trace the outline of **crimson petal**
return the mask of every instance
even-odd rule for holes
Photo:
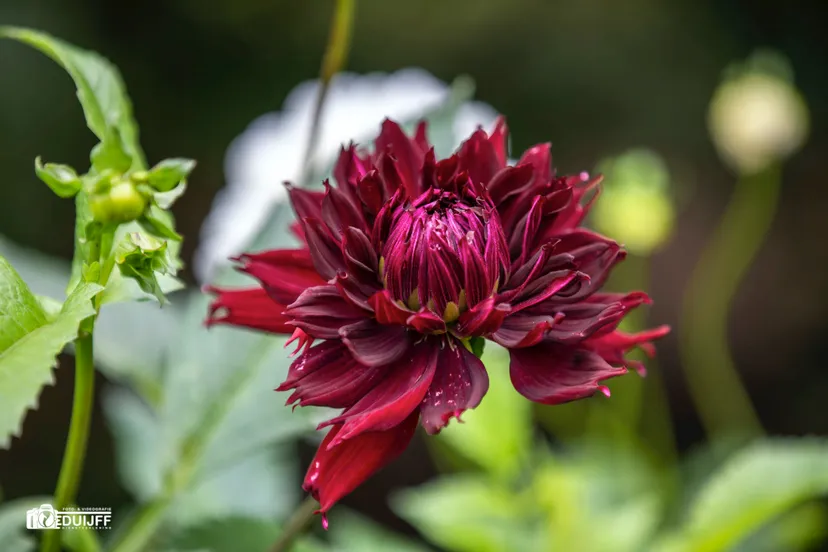
[[[320,285],[325,283],[316,271],[312,262],[310,252],[306,249],[284,249],[266,251],[259,253],[250,253],[239,256],[238,260],[244,263],[239,269],[259,280],[274,300],[283,304],[290,304],[307,288]]]
[[[463,411],[477,407],[488,390],[489,380],[484,364],[463,346],[455,342],[455,347],[445,347],[440,351],[433,379],[420,407],[422,425],[429,434],[437,434],[454,417],[459,419]]]
[[[402,357],[409,349],[411,341],[408,331],[402,326],[381,325],[372,319],[365,319],[353,324],[342,327],[339,333],[343,341],[358,361],[369,366],[381,366],[395,361]]]
[[[264,289],[259,287],[250,289],[230,290],[207,286],[205,292],[218,295],[209,306],[208,317],[205,323],[208,327],[218,324],[225,324],[239,326],[274,333],[291,334],[295,328],[290,324],[290,318],[284,315],[285,307],[275,301],[271,297]]]
[[[335,285],[324,285],[312,287],[306,290],[286,309],[286,314],[293,318],[293,324],[316,338],[325,339],[333,339],[338,338],[340,328],[354,323],[365,318],[366,313],[344,299]]]
[[[593,351],[549,342],[544,342],[533,347],[510,350],[510,376],[515,389],[530,400],[540,403],[554,405],[588,397],[601,389],[600,382],[628,372],[625,366],[613,367],[597,353]]]
[[[388,430],[404,421],[417,407],[423,399],[433,379],[437,363],[439,348],[435,344],[424,342],[414,348],[407,361],[400,362],[387,371],[387,376],[359,401],[340,415],[319,425],[319,428],[340,423],[344,424],[337,437],[328,444],[328,448],[336,447],[341,442],[369,431],[381,431]]]
[[[333,448],[331,445],[342,431],[343,425],[336,425],[328,433],[320,445],[304,479],[303,489],[311,494],[320,504],[319,513],[326,512],[343,497],[351,492],[369,477],[399,456],[407,447],[415,433],[419,413],[414,411],[398,425],[387,430],[367,432],[342,442]]]

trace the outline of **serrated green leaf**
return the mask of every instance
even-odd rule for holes
[[[416,488],[403,491],[392,498],[392,507],[397,514],[410,523],[429,540],[451,552],[501,552],[505,550],[544,550],[540,529],[527,503],[510,490],[483,476],[457,475],[436,480]]]
[[[716,552],[730,550],[757,530],[800,503],[828,494],[828,442],[814,439],[763,441],[744,449],[729,460],[704,486],[691,507],[687,523],[677,536],[672,536],[666,549],[699,552]]]
[[[45,503],[49,502],[50,497],[28,497],[0,504],[0,542],[2,546],[3,552],[33,552],[36,547],[36,541],[31,531],[26,531],[26,516],[29,509],[36,508]]]
[[[138,140],[138,130],[133,118],[132,106],[117,68],[103,57],[93,52],[84,50],[44,33],[30,29],[14,27],[0,27],[0,36],[16,40],[29,45],[47,55],[67,71],[75,83],[79,100],[83,108],[88,127],[102,142],[108,139],[113,131],[119,133],[125,151],[132,160],[132,168],[137,169],[145,168],[144,156]]]
[[[80,322],[95,313],[90,299],[104,288],[93,284],[81,284],[64,304],[59,314],[50,322],[36,298],[10,265],[0,257],[0,448],[8,446],[10,436],[18,433],[23,418],[27,409],[35,406],[42,387],[53,381],[52,374],[56,356],[61,352],[65,345],[76,337]]]

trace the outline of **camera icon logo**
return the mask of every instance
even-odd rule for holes
[[[26,525],[28,529],[59,529],[57,516],[58,512],[49,504],[42,504],[40,507],[31,509],[27,511]]]

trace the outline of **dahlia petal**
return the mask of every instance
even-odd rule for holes
[[[218,324],[234,325],[274,333],[291,334],[294,328],[290,323],[290,318],[284,315],[285,307],[273,300],[271,296],[262,288],[258,287],[249,289],[230,290],[207,286],[204,292],[216,294],[216,299],[209,305],[208,317],[204,324],[208,327]]]
[[[496,120],[494,129],[489,138],[489,140],[495,153],[497,161],[500,166],[504,166],[507,161],[507,145],[506,141],[508,134],[508,129],[505,117],[499,115]]]
[[[517,165],[528,164],[532,165],[534,171],[533,186],[538,186],[548,183],[551,177],[551,144],[549,142],[536,145],[525,151]]]
[[[292,324],[302,329],[313,337],[321,339],[335,339],[339,337],[339,329],[365,319],[366,313],[344,299],[335,285],[328,284],[309,288],[298,297],[296,301],[287,307],[286,313],[292,320]]]
[[[463,411],[477,407],[488,390],[489,382],[486,370],[482,362],[462,345],[457,344],[453,347],[445,347],[440,351],[435,372],[429,388],[420,406],[421,422],[428,434],[435,434],[448,424],[452,417],[459,418]]]
[[[357,184],[357,195],[364,205],[366,209],[370,214],[375,215],[380,211],[386,199],[386,192],[381,178],[376,170],[372,170],[363,177]]]
[[[294,390],[288,400],[287,405],[297,402],[301,406],[322,406],[332,408],[346,408],[352,406],[368,393],[385,374],[384,368],[369,367],[361,364],[355,360],[345,345],[340,341],[332,341],[325,342],[310,349],[292,363],[287,380],[277,388],[277,391]]]
[[[439,316],[428,310],[424,310],[410,316],[406,321],[406,324],[417,331],[424,334],[437,333],[441,333],[446,331],[446,322]]]
[[[430,147],[430,145],[427,136],[427,120],[422,120],[417,123],[413,140],[413,142],[418,146],[421,151],[427,151]]]
[[[505,319],[498,330],[491,335],[492,339],[499,344],[509,349],[530,347],[538,344],[546,337],[547,333],[559,323],[563,316],[559,314],[554,316],[544,315],[528,315],[524,313],[520,313]]]
[[[294,186],[290,184],[286,184],[291,204],[298,220],[306,218],[313,218],[317,219],[321,218],[321,213],[322,203],[324,196],[323,192],[308,190]]]
[[[529,187],[533,180],[534,167],[530,164],[526,163],[521,165],[506,167],[497,172],[489,183],[487,187],[490,197],[495,205],[499,205],[506,200],[514,196],[522,193]]]
[[[377,254],[368,236],[361,230],[354,227],[349,227],[343,230],[342,249],[346,268],[349,274],[361,282],[378,287],[379,282],[377,277],[378,261]]]
[[[322,219],[328,227],[334,232],[341,235],[347,228],[352,227],[362,229],[366,229],[366,224],[361,211],[344,192],[331,186],[327,180],[324,183],[326,191],[322,203],[321,213]]]
[[[670,331],[670,326],[663,325],[655,328],[631,334],[616,330],[606,334],[592,337],[586,340],[584,344],[593,349],[610,362],[622,362],[624,354],[636,347],[640,348],[648,356],[652,358],[655,353],[655,348],[651,341],[665,337]]]
[[[613,367],[594,351],[546,342],[533,347],[510,350],[510,374],[513,385],[517,391],[532,401],[553,405],[588,397],[601,390],[600,382],[610,378],[624,374],[627,370],[624,366]]]
[[[611,269],[624,258],[625,253],[616,242],[594,233],[580,229],[560,236],[560,241],[556,247],[557,251],[569,253],[573,258],[573,263],[578,271],[587,275],[588,279],[575,280],[569,287],[556,295],[555,300],[564,303],[574,303],[584,299],[601,288],[609,276]]]
[[[487,336],[497,331],[511,311],[511,307],[508,304],[498,303],[494,298],[490,297],[460,315],[456,328],[457,334],[461,336]]]
[[[409,358],[386,370],[386,377],[353,406],[344,411],[341,415],[320,424],[319,428],[335,424],[343,423],[342,429],[334,440],[328,445],[329,449],[336,446],[343,441],[354,437],[368,431],[382,431],[390,429],[401,423],[415,411],[423,399],[433,379],[437,363],[439,347],[427,342],[414,347]]]
[[[303,218],[302,222],[310,254],[315,268],[319,275],[326,281],[331,281],[338,272],[346,270],[345,264],[340,246],[323,223],[319,219],[309,218]]]
[[[371,319],[365,319],[358,322],[342,327],[339,333],[343,341],[358,361],[368,366],[381,366],[398,360],[410,349],[410,337],[406,329],[400,326],[382,325]]]
[[[310,253],[307,249],[283,249],[266,251],[259,253],[247,253],[240,256],[238,260],[244,263],[240,270],[258,279],[274,300],[283,304],[290,304],[308,287],[324,284],[324,281],[315,270]]]
[[[409,317],[414,313],[410,310],[402,306],[395,301],[387,290],[380,290],[368,300],[369,305],[373,308],[376,320],[381,324],[392,325],[392,324],[401,325],[405,325]]]
[[[416,143],[407,137],[402,129],[396,122],[386,119],[382,124],[381,131],[375,142],[376,152],[391,152],[397,160],[396,166],[402,181],[402,186],[407,192],[410,198],[417,197],[421,192],[419,184],[419,176],[425,151],[420,150]]]
[[[459,169],[467,171],[473,182],[479,184],[487,184],[500,168],[498,156],[493,145],[489,140],[485,131],[478,129],[459,148],[457,154],[460,162]]]
[[[373,310],[367,300],[375,293],[378,286],[373,286],[359,282],[356,278],[344,273],[341,273],[336,276],[334,283],[341,296],[352,305],[369,313],[373,313]]]
[[[341,424],[334,426],[322,441],[304,479],[303,489],[308,492],[321,504],[317,513],[325,513],[343,497],[351,492],[374,473],[398,457],[407,447],[415,433],[419,413],[415,411],[398,425],[387,430],[367,432],[342,442],[334,447],[330,446],[337,438],[343,428]]]
[[[357,154],[356,148],[352,143],[347,148],[343,147],[340,149],[340,153],[333,168],[332,175],[341,189],[347,193],[353,198],[351,194],[358,181],[365,175],[367,171],[365,165]]]

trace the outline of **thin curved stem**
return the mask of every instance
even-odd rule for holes
[[[315,512],[320,505],[314,498],[309,496],[302,502],[286,525],[278,541],[271,547],[270,552],[286,552],[295,539],[304,532],[313,517]]]
[[[743,386],[731,356],[727,340],[727,320],[732,300],[771,226],[776,210],[781,178],[779,165],[775,165],[755,175],[741,177],[738,181],[732,198],[712,239],[698,261],[686,292],[680,335],[682,362],[691,394],[705,429],[710,437],[719,437],[725,434],[740,434],[746,437],[754,437],[763,434],[763,429],[748,395]]]
[[[336,0],[335,12],[331,25],[327,44],[320,71],[320,85],[318,94],[315,102],[310,131],[302,165],[302,172],[298,185],[304,186],[311,177],[313,170],[313,157],[318,139],[324,105],[333,76],[342,69],[347,59],[350,48],[356,0]]]
[[[91,331],[83,332],[75,342],[75,382],[72,414],[67,442],[54,499],[54,509],[61,510],[75,502],[85,457],[91,421],[94,393],[93,337]],[[41,552],[56,552],[60,547],[61,531],[45,531],[41,547]]]

